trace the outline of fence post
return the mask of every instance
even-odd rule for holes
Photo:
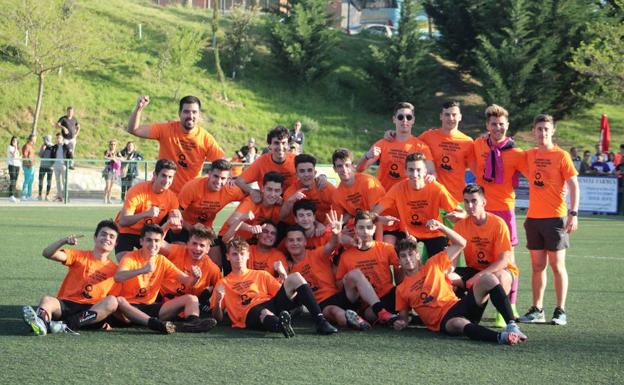
[[[63,159],[64,163],[65,163],[64,174],[65,174],[64,181],[64,203],[67,204],[68,202],[68,197],[69,193],[68,188],[68,180],[69,168],[69,164],[70,160],[68,159]]]
[[[144,167],[144,180],[147,181],[148,179],[147,160],[146,162],[145,160],[143,161]]]

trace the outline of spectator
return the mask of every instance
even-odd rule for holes
[[[104,204],[110,204],[112,203],[111,199],[112,189],[114,183],[119,177],[121,173],[121,156],[117,150],[117,140],[110,140],[108,149],[104,153],[104,158],[108,160],[104,169],[102,175],[105,180],[104,199]]]
[[[122,162],[122,170],[125,170],[125,174],[122,178],[121,185],[121,200],[125,200],[125,195],[128,189],[132,187],[134,179],[138,176],[138,170],[136,161],[144,159],[141,153],[138,152],[133,141],[129,141],[124,149],[120,153],[122,160],[131,162]]]
[[[31,134],[28,138],[27,142],[22,148],[22,160],[23,166],[24,178],[22,186],[22,200],[32,200],[32,185],[34,180],[35,164],[34,165],[35,155],[34,146],[36,139],[35,135]]]
[[[614,173],[615,171],[616,166],[615,161],[615,153],[613,152],[609,152],[608,155],[607,162],[606,162],[609,167],[609,173]]]
[[[49,160],[52,158],[52,148],[53,146],[50,135],[45,135],[43,138],[44,142],[41,147],[39,151],[39,156],[41,159],[39,170],[38,187],[38,198],[41,202],[43,200],[42,191],[43,187],[43,183],[44,177],[46,180],[46,191],[45,200],[48,201],[51,187],[52,177],[52,169],[53,161]]]
[[[289,145],[289,152],[293,153],[293,154],[297,155],[301,154],[301,149],[297,142],[290,142]]]
[[[619,154],[618,152],[615,156],[615,162],[616,166],[621,165],[619,164],[623,163],[624,157],[624,144],[621,144],[619,147]]]
[[[56,123],[56,127],[61,130],[61,135],[62,135],[64,144],[67,145],[69,150],[67,158],[72,159],[74,158],[76,145],[76,140],[78,135],[80,131],[80,125],[76,119],[74,115],[74,111],[73,107],[69,106],[66,111],[66,115],[61,117]],[[73,160],[69,164],[69,169],[74,170],[74,165]]]
[[[586,174],[590,173],[591,164],[591,152],[587,150],[588,151],[584,151],[579,173],[582,174]]]
[[[249,139],[246,147],[248,151],[247,155],[245,157],[245,163],[253,163],[259,156],[257,148],[255,146],[255,140],[253,137]]]
[[[304,148],[305,136],[302,130],[302,125],[300,121],[296,121],[293,128],[290,132],[289,139],[289,143],[296,143],[298,147],[297,146],[298,153],[302,153],[304,152]]]
[[[597,174],[601,175],[608,174],[610,173],[610,169],[605,159],[603,154],[597,154],[597,160],[591,164],[590,170],[592,174]]]
[[[66,166],[65,159],[69,159],[69,146],[65,144],[61,132],[56,133],[56,145],[52,146],[51,158],[55,159],[53,167],[56,182],[57,196],[55,201],[62,202],[66,185],[65,170]]]
[[[607,154],[602,151],[601,143],[599,141],[595,146],[595,152],[592,156],[591,162],[593,163],[597,161],[598,157],[598,155],[602,154],[603,156],[603,160],[604,162],[607,158]]]
[[[580,171],[580,169],[582,161],[581,157],[578,154],[576,147],[573,147],[570,149],[570,153],[573,164],[577,171]]]
[[[14,196],[17,194],[16,185],[21,165],[21,156],[19,148],[19,142],[17,137],[13,136],[10,141],[10,143],[7,148],[7,159],[9,175],[10,179],[9,190],[9,200],[14,203],[19,202],[19,199]]]
[[[249,150],[247,146],[242,146],[239,150],[235,151],[234,156],[229,160],[232,164],[230,175],[231,178],[235,178],[242,174],[243,169],[243,165],[236,165],[233,163],[248,163],[246,157]]]

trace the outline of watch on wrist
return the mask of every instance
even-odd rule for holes
[[[567,213],[571,216],[576,216],[579,214],[577,213],[579,212],[575,211],[572,210]]]

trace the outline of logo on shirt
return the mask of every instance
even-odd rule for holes
[[[143,287],[141,288],[140,288],[136,296],[136,298],[142,298],[146,297],[147,291],[147,289]]]
[[[544,182],[542,180],[542,175],[540,172],[536,172],[534,178],[535,179],[533,183],[535,186],[542,187],[544,186]]]
[[[182,286],[176,289],[176,293],[179,295],[183,295],[187,294],[185,292],[185,285],[183,284],[180,285]]]
[[[485,253],[483,251],[479,251],[477,254],[477,259],[478,259],[477,263],[481,265],[489,265],[489,263],[486,259]]]
[[[81,296],[87,299],[92,299],[91,291],[93,290],[93,286],[91,284],[87,284],[84,288],[82,293]]]
[[[251,298],[247,295],[245,294],[241,294],[241,304],[244,306],[246,306],[250,304],[251,302]]]
[[[449,164],[450,162],[450,157],[446,155],[444,155],[441,160],[442,164],[440,165],[440,169],[441,168],[448,171],[452,171],[453,169],[453,167]]]
[[[178,165],[184,168],[188,168],[188,165],[185,154],[179,153],[178,156]]]
[[[433,302],[434,298],[434,297],[430,295],[426,292],[421,292],[420,297],[421,300],[423,304],[427,304]]]
[[[396,163],[392,163],[390,167],[389,176],[396,179],[402,178],[399,172],[396,171],[399,169],[399,165],[396,164]]]
[[[416,226],[421,226],[423,225],[422,221],[419,220],[419,215],[417,214],[413,214],[411,217],[411,219],[410,224]]]

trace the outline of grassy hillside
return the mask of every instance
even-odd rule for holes
[[[372,112],[380,109],[362,68],[368,54],[368,44],[383,44],[383,39],[369,36],[342,36],[334,55],[335,71],[323,80],[307,86],[282,77],[280,71],[272,63],[269,50],[263,42],[261,28],[256,29],[259,41],[255,58],[242,78],[228,82],[228,102],[220,97],[209,48],[190,76],[183,79],[160,79],[158,75],[158,55],[165,41],[165,31],[184,28],[205,31],[208,37],[211,14],[202,10],[192,10],[175,7],[160,8],[147,1],[112,0],[97,2],[83,0],[78,2],[86,11],[85,22],[96,27],[101,38],[111,42],[112,60],[88,70],[72,71],[49,75],[45,85],[45,94],[39,127],[39,133],[54,133],[53,125],[68,104],[74,106],[83,129],[79,140],[78,157],[100,157],[107,139],[116,138],[123,143],[130,138],[123,130],[138,95],[145,93],[151,96],[152,102],[144,114],[144,122],[175,119],[177,115],[177,100],[173,97],[179,81],[181,94],[196,94],[203,100],[205,121],[203,125],[231,153],[253,135],[262,144],[267,130],[279,123],[290,127],[296,119],[316,121],[318,129],[307,133],[306,150],[327,161],[334,148],[343,146],[362,152],[390,126],[389,111],[380,113]],[[32,76],[16,81],[3,81],[0,96],[0,141],[6,143],[13,134],[24,138],[29,134],[36,97],[36,79]],[[474,135],[482,129],[482,112],[484,108],[480,99],[471,94],[469,85],[450,67],[441,65],[440,88],[429,105],[417,107],[416,131],[438,124],[438,101],[450,97],[456,97],[465,101],[464,123],[468,132]],[[597,139],[596,129],[602,111],[610,112],[614,141],[621,137],[624,115],[617,106],[601,105],[592,110],[580,112],[578,117],[562,123],[560,131],[564,143],[577,142],[586,147]],[[140,150],[152,158],[156,153],[156,142],[140,140],[138,144]],[[3,61],[0,65],[0,78],[19,70],[19,66]],[[139,40],[137,35],[138,23],[143,25],[143,39]],[[227,28],[227,19],[221,25]]]

